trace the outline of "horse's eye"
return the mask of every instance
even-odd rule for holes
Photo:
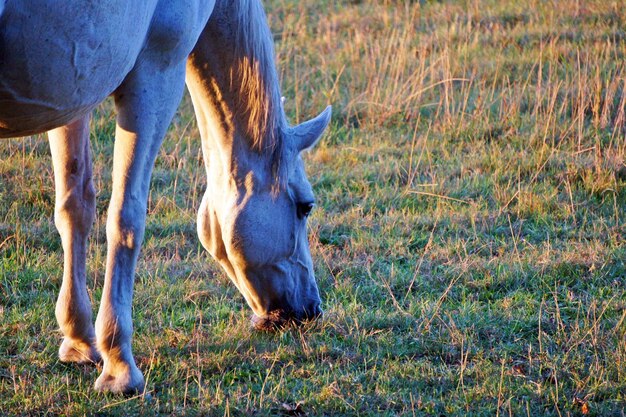
[[[296,204],[297,208],[297,214],[298,218],[302,219],[308,216],[312,210],[314,206],[314,202],[301,202],[303,203],[298,203]]]

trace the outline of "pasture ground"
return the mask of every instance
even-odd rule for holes
[[[293,123],[312,116],[333,103],[335,115],[323,142],[305,157],[319,203],[310,220],[310,240],[326,314],[320,323],[273,334],[254,333],[249,326],[250,311],[218,266],[201,247],[195,234],[195,215],[205,184],[198,134],[187,97],[168,134],[154,171],[146,236],[136,278],[134,302],[134,350],[151,398],[98,395],[93,391],[96,369],[59,363],[55,355],[61,339],[53,314],[62,271],[61,243],[53,224],[53,176],[45,137],[0,142],[0,415],[227,415],[624,416],[626,404],[626,140],[626,11],[619,1],[373,1],[320,1],[273,0],[265,2],[275,38],[287,110]],[[110,185],[114,116],[110,102],[95,111],[92,135],[99,214],[90,243],[89,288],[96,311],[101,291],[105,258],[105,219]]]

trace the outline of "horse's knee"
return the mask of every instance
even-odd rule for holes
[[[57,199],[55,210],[55,224],[57,228],[62,235],[68,226],[73,232],[76,231],[86,236],[90,231],[94,221],[96,213],[95,189],[90,178],[85,181],[78,181],[70,188],[66,192],[62,197]]]
[[[145,206],[137,201],[127,201],[120,207],[110,207],[106,226],[107,240],[117,246],[124,248],[133,250],[138,249],[141,245],[145,228]]]

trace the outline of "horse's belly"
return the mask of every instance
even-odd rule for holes
[[[45,104],[40,104],[32,102],[18,101],[0,101],[0,138],[11,138],[31,135],[44,132],[60,126],[65,125],[83,115],[92,109],[95,105],[87,105],[80,107],[67,108],[63,109],[52,108]]]
[[[141,10],[132,6],[135,2],[118,1],[82,2],[75,1],[57,2],[35,0],[27,2],[8,2],[0,18],[0,137],[20,136],[43,131],[65,124],[88,111],[114,91],[132,68],[142,47],[149,27],[154,5],[142,4]]]

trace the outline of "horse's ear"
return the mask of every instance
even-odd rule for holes
[[[293,127],[293,139],[295,142],[295,146],[298,151],[309,149],[316,145],[330,121],[332,112],[332,106],[329,105],[325,110],[316,117],[310,120]]]

